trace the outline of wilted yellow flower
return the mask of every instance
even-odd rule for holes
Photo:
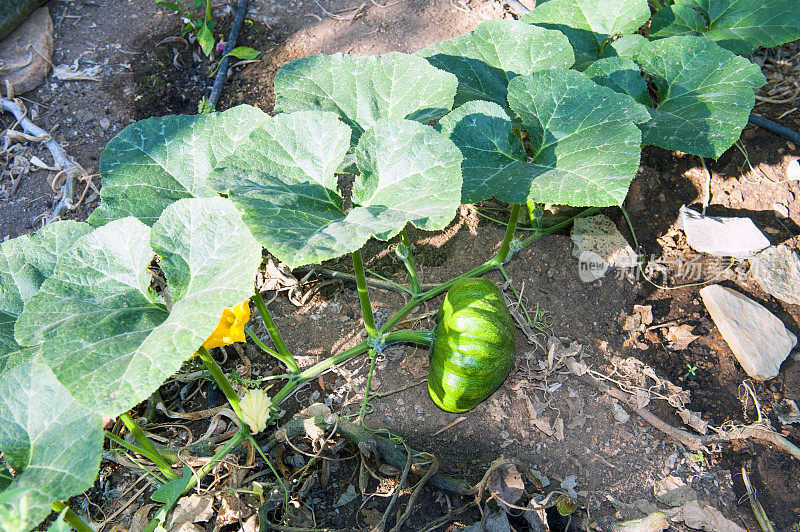
[[[253,389],[247,391],[244,396],[240,399],[240,407],[243,421],[249,426],[253,434],[257,434],[265,429],[266,425],[270,418],[270,413],[272,405],[271,400],[267,395],[265,391],[261,389]]]
[[[218,324],[215,330],[211,334],[203,343],[203,347],[210,349],[217,347],[229,345],[236,342],[244,342],[246,339],[244,328],[250,318],[250,314],[249,300],[246,300],[238,306],[225,308]]]

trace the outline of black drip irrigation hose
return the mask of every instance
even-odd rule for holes
[[[749,121],[750,123],[763,128],[792,142],[796,145],[800,146],[800,134],[797,133],[787,128],[758,115],[751,113],[749,117]]]
[[[238,0],[237,4],[237,8],[233,25],[230,31],[228,40],[223,51],[223,57],[218,68],[209,100],[210,108],[215,109],[221,93],[227,74],[231,59],[231,56],[227,55],[235,48],[237,38],[245,17],[247,9],[248,0]]]

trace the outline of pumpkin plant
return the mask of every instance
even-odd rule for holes
[[[300,384],[359,354],[374,356],[392,342],[433,343],[429,387],[435,403],[455,412],[473,407],[501,384],[513,360],[513,330],[496,288],[484,281],[466,281],[505,264],[518,249],[571,223],[540,229],[521,242],[515,235],[522,204],[556,203],[593,209],[622,204],[637,169],[643,143],[716,158],[737,139],[753,103],[753,88],[765,81],[758,68],[733,53],[732,34],[751,45],[760,32],[735,30],[770,13],[759,7],[751,17],[723,16],[716,7],[680,1],[660,16],[649,38],[634,33],[651,15],[644,1],[548,0],[520,21],[485,21],[472,32],[415,53],[356,58],[340,54],[299,59],[283,66],[275,77],[276,116],[245,104],[219,113],[151,118],[131,125],[110,141],[101,157],[102,201],[86,223],[56,222],[34,234],[0,243],[0,529],[28,530],[54,509],[81,531],[86,527],[61,501],[90,487],[97,475],[104,438],[150,459],[160,471],[154,500],[163,504],[151,526],[160,527],[174,503],[221,457],[273,421],[272,413]],[[291,267],[351,256],[367,340],[310,367],[300,369],[253,284],[263,248]],[[241,427],[201,471],[177,474],[172,463],[157,452],[127,412],[150,395],[196,352],[240,419]],[[405,227],[409,224],[429,232],[444,229],[460,205],[492,197],[512,204],[507,230],[494,258],[451,280],[423,292]],[[207,349],[245,339],[246,334],[289,370],[283,387],[271,397],[254,390],[241,400]],[[373,316],[360,248],[371,238],[386,242],[394,237],[409,280],[409,301],[378,328]],[[436,332],[393,329],[417,305],[447,291]],[[245,326],[251,299],[264,323],[274,349]],[[101,416],[119,417],[137,443],[133,444],[99,426]],[[675,20],[692,16],[688,9],[709,17],[680,27]],[[773,40],[796,36],[792,28],[781,26]],[[345,172],[353,181],[347,193],[339,183]]]

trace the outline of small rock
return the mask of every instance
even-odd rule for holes
[[[105,117],[99,119],[99,124],[100,126],[103,130],[107,130],[110,126],[111,124],[109,119]]]
[[[749,218],[732,218],[703,216],[699,213],[682,206],[679,213],[678,225],[685,233],[688,245],[696,251],[717,256],[724,256],[738,258],[746,258],[754,255],[770,245],[768,240]]]
[[[796,159],[788,163],[786,170],[786,177],[787,181],[800,180],[800,162]]]
[[[614,267],[623,268],[634,268],[637,264],[637,255],[616,227],[613,221],[604,215],[576,219],[571,232],[571,238],[574,243],[573,256],[580,260],[580,279],[586,282],[591,282],[604,277],[608,270]]]
[[[789,424],[800,423],[800,410],[794,400],[788,400],[782,404],[775,405],[774,410],[779,421],[784,424]]]
[[[334,504],[334,509],[348,504],[357,498],[358,494],[354,485],[350,484],[347,488],[346,492],[341,495]]]
[[[777,377],[781,364],[788,356],[797,342],[795,335],[788,330],[780,320],[764,307],[736,291],[719,285],[711,285],[700,290],[701,297],[713,320],[719,329],[723,337],[748,375],[757,380],[762,381]]]
[[[622,424],[626,423],[629,419],[629,415],[622,406],[615,402],[616,403],[611,403],[611,407],[614,417],[618,422]]]
[[[22,94],[35,88],[42,83],[50,68],[54,48],[53,41],[53,24],[47,7],[42,7],[34,12],[28,19],[8,36],[0,42],[0,86],[5,87],[6,82],[12,83],[16,94]]]
[[[774,203],[772,207],[777,217],[781,219],[788,219],[790,214],[787,206],[781,203]]]
[[[758,254],[752,266],[753,275],[762,289],[785,303],[794,304],[800,304],[800,258],[797,253],[782,243],[778,246],[771,246]]]

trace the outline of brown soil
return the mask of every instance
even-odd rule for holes
[[[530,376],[545,353],[518,332],[517,366],[504,386],[452,428],[435,435],[459,416],[438,410],[426,396],[427,352],[407,346],[389,347],[378,360],[373,389],[379,394],[365,423],[402,437],[412,448],[436,454],[444,473],[475,483],[497,456],[513,457],[548,476],[556,484],[573,474],[589,515],[629,517],[622,503],[653,499],[653,480],[671,474],[687,479],[703,498],[737,521],[755,531],[748,503],[736,505],[743,492],[740,464],[752,459],[751,474],[766,510],[781,531],[800,521],[800,463],[778,450],[751,443],[698,459],[635,416],[622,424],[614,418],[611,399],[565,373],[557,373],[544,383]],[[740,401],[740,385],[747,378],[702,305],[697,286],[661,289],[637,274],[632,280],[614,274],[592,284],[581,283],[568,235],[551,235],[522,251],[506,269],[527,310],[542,310],[547,332],[580,343],[590,365],[606,370],[613,355],[637,357],[654,368],[659,375],[693,391],[690,407],[714,425],[753,422],[755,410]],[[98,158],[108,140],[136,119],[173,113],[193,113],[211,83],[207,63],[181,44],[162,39],[179,34],[178,18],[151,2],[53,0],[49,5],[56,27],[55,65],[80,60],[104,65],[101,82],[62,82],[51,78],[25,98],[43,128],[54,131],[54,137],[91,175],[98,172]],[[376,54],[395,50],[409,52],[468,31],[482,20],[511,15],[495,0],[409,0],[385,9],[367,1],[353,21],[331,19],[318,5],[333,13],[362,4],[345,0],[281,2],[252,0],[254,24],[246,25],[239,43],[265,51],[262,61],[239,68],[230,79],[218,108],[246,103],[273,110],[272,77],[283,62],[315,53]],[[761,172],[751,172],[741,152],[733,147],[716,162],[706,161],[712,173],[710,213],[751,217],[772,242],[799,246],[800,182],[784,182],[786,163],[800,156],[799,148],[763,130],[747,127],[742,138],[750,163]],[[642,251],[647,257],[691,252],[682,241],[664,241],[681,205],[699,205],[705,174],[697,158],[648,147],[626,203]],[[325,284],[307,304],[296,308],[282,294],[270,306],[286,342],[306,366],[358,343],[364,336],[354,285],[311,278],[308,282]],[[445,281],[487,260],[502,240],[503,228],[463,206],[452,225],[440,235],[411,230],[424,283]],[[357,460],[334,466],[327,490],[313,489],[305,502],[314,509],[318,525],[353,530],[367,514],[386,509],[385,497],[334,506],[349,485],[358,486]],[[362,356],[300,391],[285,408],[291,412],[327,397],[340,415],[358,413],[368,366]],[[55,201],[44,170],[27,174],[13,197],[1,200],[0,239],[33,231],[38,217]],[[800,364],[790,356],[779,377],[765,384],[753,383],[763,410],[775,428],[796,444],[800,441],[798,425],[780,426],[771,410],[783,397],[800,402]],[[661,330],[627,333],[622,326],[635,305],[652,305],[654,324],[688,323],[700,337],[682,352],[669,349]],[[124,501],[119,496],[135,479],[124,468],[105,464],[109,474],[101,479],[89,499],[108,515]],[[747,278],[724,280],[772,310],[796,334],[800,334],[800,307],[783,304],[764,293]],[[461,502],[426,488],[407,529],[416,531]],[[407,281],[403,268],[384,243],[372,242],[364,250],[367,267],[398,282]],[[565,421],[564,439],[560,441],[531,426],[526,399],[549,404],[542,416]],[[233,356],[224,367],[252,377],[280,372],[271,359],[248,346],[249,367]],[[797,131],[800,127],[798,112],[789,105],[762,104],[754,111]],[[382,319],[404,304],[401,294],[373,289],[374,307]],[[438,298],[413,312],[413,328],[430,329]],[[136,510],[149,503],[148,490],[110,525],[130,527]],[[797,42],[778,50],[791,61],[781,74],[798,77]],[[67,216],[83,220],[99,201],[90,194],[81,207]],[[630,241],[631,235],[619,210],[605,209]],[[93,506],[76,502],[80,514],[103,520]],[[491,201],[477,209],[494,217],[506,217]],[[776,217],[772,204],[784,203],[791,211],[788,220]],[[678,427],[680,421],[666,408],[656,411]],[[477,514],[464,514],[455,523],[474,524]],[[343,259],[328,266],[346,272],[350,262]],[[49,161],[47,153],[36,147],[31,153]],[[489,277],[499,284],[505,280],[495,271]],[[209,404],[197,395],[196,409]],[[672,287],[682,283],[674,277],[666,281]],[[219,28],[227,34],[227,18]]]

